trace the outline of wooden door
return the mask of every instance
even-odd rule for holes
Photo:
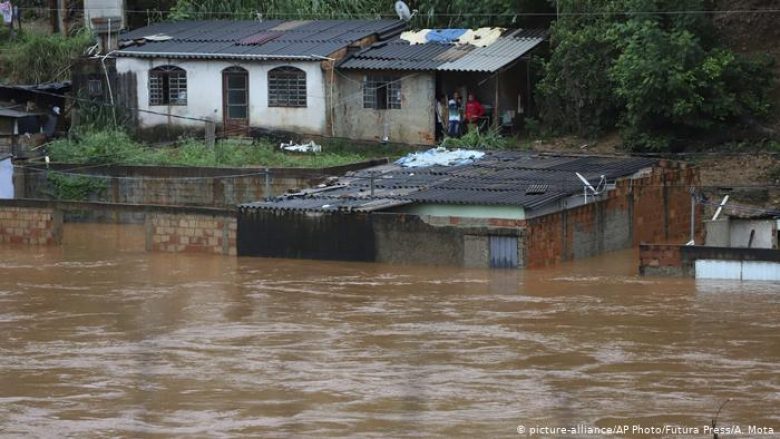
[[[231,67],[223,70],[223,127],[225,136],[242,136],[248,134],[249,122],[249,90],[248,73],[245,69],[238,67]]]

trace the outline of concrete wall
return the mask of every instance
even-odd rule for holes
[[[756,220],[751,220],[732,218],[729,221],[730,229],[729,238],[731,247],[748,247],[749,242],[751,248],[778,248],[777,237],[777,228],[776,221],[770,219]],[[753,232],[753,237],[752,244],[750,241],[751,232]]]
[[[327,176],[336,176],[352,170],[387,162],[383,159],[349,165],[326,168],[268,168],[268,177],[266,181],[266,168],[214,168],[147,166],[107,166],[82,168],[78,165],[64,164],[53,164],[48,168],[48,172],[60,170],[92,176],[102,183],[105,189],[90,195],[90,201],[117,203],[186,206],[201,206],[222,207],[260,200],[268,196],[279,195],[289,191],[303,189],[319,183]],[[47,178],[47,167],[31,165],[16,171],[16,198],[46,199],[56,195]]]
[[[146,249],[153,252],[196,253],[218,254],[236,256],[236,237],[237,223],[234,217],[217,214],[210,215],[187,213],[159,213],[153,212],[146,215]]]
[[[719,219],[714,221],[710,220],[704,222],[705,226],[705,245],[710,246],[723,247],[727,247],[731,245],[730,228],[728,217],[723,219]]]
[[[222,71],[226,68],[236,66],[247,69],[249,77],[249,126],[274,130],[292,131],[302,134],[326,134],[327,99],[325,81],[320,62],[234,62],[222,60],[147,59],[120,57],[115,64],[119,75],[134,74],[137,93],[138,122],[141,128],[149,128],[160,125],[178,125],[200,128],[204,126],[202,119],[212,119],[221,125],[223,118]],[[269,70],[283,66],[290,66],[298,68],[306,72],[307,86],[307,108],[296,108],[268,107],[268,86],[267,75]],[[149,106],[149,69],[169,64],[187,70],[187,105]],[[181,116],[185,118],[148,113],[144,110]]]
[[[442,217],[424,217],[413,215],[383,213],[369,214],[336,214],[330,213],[241,209],[238,216],[238,255],[243,256],[259,256],[313,259],[371,261],[402,264],[440,265],[475,267],[489,267],[489,253],[488,240],[490,235],[506,235],[518,237],[519,260],[523,260],[523,229],[515,227],[488,226],[471,226],[443,221]]]
[[[61,243],[62,229],[62,213],[52,208],[43,208],[8,205],[0,205],[0,243],[5,244],[54,245]]]
[[[698,246],[664,245],[640,244],[640,255],[639,274],[646,275],[680,276],[715,279],[760,280],[780,280],[775,274],[780,274],[780,251],[769,249]]]
[[[371,73],[401,76],[401,109],[376,110],[363,108],[363,84],[365,73],[361,72],[343,71],[338,74],[335,86],[333,124],[334,134],[339,137],[373,141],[381,141],[386,135],[390,142],[431,145],[435,143],[435,78],[433,73],[419,72],[411,73],[407,71],[391,72],[376,71]]]
[[[614,190],[608,192],[607,198],[599,201],[549,214],[526,219],[528,229],[527,246],[527,267],[541,267],[564,261],[593,256],[604,252],[627,248],[643,243],[688,242],[690,232],[690,194],[687,188],[699,179],[694,168],[664,163],[649,175],[619,180]],[[695,223],[699,242],[703,241],[701,237],[702,228],[700,222]],[[702,210],[698,205],[697,218],[701,220]]]

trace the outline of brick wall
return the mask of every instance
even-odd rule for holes
[[[49,199],[54,191],[47,177],[47,172],[63,171],[71,175],[76,171],[102,182],[104,189],[89,195],[89,201],[110,203],[164,205],[169,206],[195,206],[222,207],[257,201],[269,196],[284,194],[291,190],[299,190],[322,182],[326,177],[341,175],[348,171],[386,163],[384,158],[355,164],[326,168],[216,168],[149,166],[113,166],[89,167],[81,171],[79,165],[53,164],[48,168],[30,164],[17,173],[16,199]]]
[[[236,239],[237,223],[235,217],[216,214],[172,213],[149,213],[146,217],[146,246],[148,251],[158,252],[218,254],[236,256]]]
[[[663,162],[651,174],[633,179],[623,179],[618,181],[614,190],[610,191],[607,199],[581,206],[526,220],[528,231],[526,241],[527,267],[543,267],[563,261],[596,255],[606,251],[611,251],[647,243],[687,242],[690,234],[690,197],[689,186],[697,184],[698,176],[695,168]],[[703,230],[701,224],[702,206],[698,205],[696,228],[698,242],[702,242]]]
[[[5,206],[0,206],[0,243],[36,245],[55,245],[61,243],[62,229],[62,214],[54,209],[45,208]]]
[[[682,276],[684,272],[682,261],[680,245],[665,244],[657,245],[646,244],[640,245],[639,258],[639,271],[641,275],[653,275]]]

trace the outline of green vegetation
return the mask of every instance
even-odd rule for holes
[[[372,19],[381,17],[394,19],[393,1],[381,0],[272,0],[264,2],[258,2],[254,0],[178,0],[169,17],[176,20],[220,18],[253,19],[259,14],[266,18],[309,19],[342,19],[355,18]],[[419,10],[412,22],[413,27],[448,27],[517,26],[520,20],[524,26],[534,25],[533,20],[526,20],[519,14],[555,11],[547,0],[485,0],[478,2],[466,0],[422,0],[417,2],[410,2],[410,7]]]
[[[70,37],[64,37],[60,34],[48,35],[35,32],[21,32],[13,41],[7,42],[7,35],[0,35],[0,40],[5,42],[0,48],[0,77],[9,82],[23,84],[32,84],[70,80],[72,63],[79,55],[83,54],[87,47],[93,43],[93,37],[87,30],[83,30]]]
[[[47,179],[52,190],[52,197],[61,200],[72,200],[83,201],[88,199],[93,194],[100,196],[107,189],[108,185],[103,179],[92,176],[71,175],[54,172],[47,173]]]
[[[558,131],[592,137],[615,127],[621,128],[625,143],[635,150],[673,150],[689,139],[711,135],[749,120],[764,118],[770,111],[766,93],[773,83],[769,61],[742,58],[719,46],[710,18],[704,14],[673,14],[674,11],[708,10],[704,0],[624,0],[609,2],[593,0],[561,0],[559,5],[564,15],[553,25],[552,38],[555,46],[550,59],[545,65],[545,76],[538,86],[542,123]]]
[[[88,164],[163,165],[236,167],[251,166],[290,167],[323,167],[336,166],[388,155],[395,155],[399,152],[378,147],[369,148],[349,147],[343,144],[324,145],[324,152],[316,154],[305,154],[287,153],[280,151],[276,145],[267,140],[257,140],[253,144],[230,139],[217,142],[214,148],[207,147],[202,141],[186,140],[174,147],[149,147],[135,142],[125,131],[95,131],[76,136],[72,139],[57,140],[48,146],[48,153],[53,162]]]
[[[488,149],[506,149],[510,147],[510,140],[502,136],[498,130],[494,129],[489,129],[484,132],[475,129],[471,129],[465,134],[459,138],[447,137],[441,142],[441,146],[452,148],[465,148]]]

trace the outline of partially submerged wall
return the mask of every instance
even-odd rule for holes
[[[237,227],[236,218],[222,214],[172,213],[159,213],[153,212],[146,215],[146,249],[153,252],[196,253],[218,254],[235,256],[237,254],[236,247],[236,233]]]
[[[441,223],[432,218],[401,214],[348,214],[243,208],[238,213],[238,255],[333,260],[342,260],[407,264],[444,265],[475,267],[488,267],[490,258],[488,242],[490,236],[518,236],[518,259],[522,265],[522,229],[514,227],[465,226],[457,223]]]
[[[109,203],[152,205],[224,207],[261,200],[266,197],[278,195],[294,190],[299,190],[319,183],[329,176],[337,176],[349,171],[386,163],[386,159],[377,159],[348,165],[325,168],[230,168],[159,166],[99,166],[85,167],[71,164],[33,165],[17,168],[15,179],[16,198],[47,199],[60,196],[51,181],[50,175],[73,177],[87,176],[97,189],[89,195],[89,201]]]
[[[640,246],[640,253],[639,274],[644,275],[679,276],[712,279],[755,280],[780,280],[780,250],[768,249],[700,246],[660,245],[645,244]]]
[[[690,235],[690,220],[691,199],[689,188],[697,183],[698,177],[694,167],[662,163],[660,167],[654,168],[651,174],[642,177],[617,180],[615,189],[609,192],[606,199],[573,208],[525,220],[528,229],[527,244],[527,267],[541,267],[564,261],[593,256],[606,252],[627,248],[643,243],[686,242]],[[695,223],[697,237],[701,238],[701,221]],[[702,206],[696,207],[696,217],[700,219],[702,214]]]
[[[0,243],[9,244],[44,245],[55,245],[61,243],[62,231],[62,213],[52,208],[24,206],[24,204],[3,202],[0,206]]]

